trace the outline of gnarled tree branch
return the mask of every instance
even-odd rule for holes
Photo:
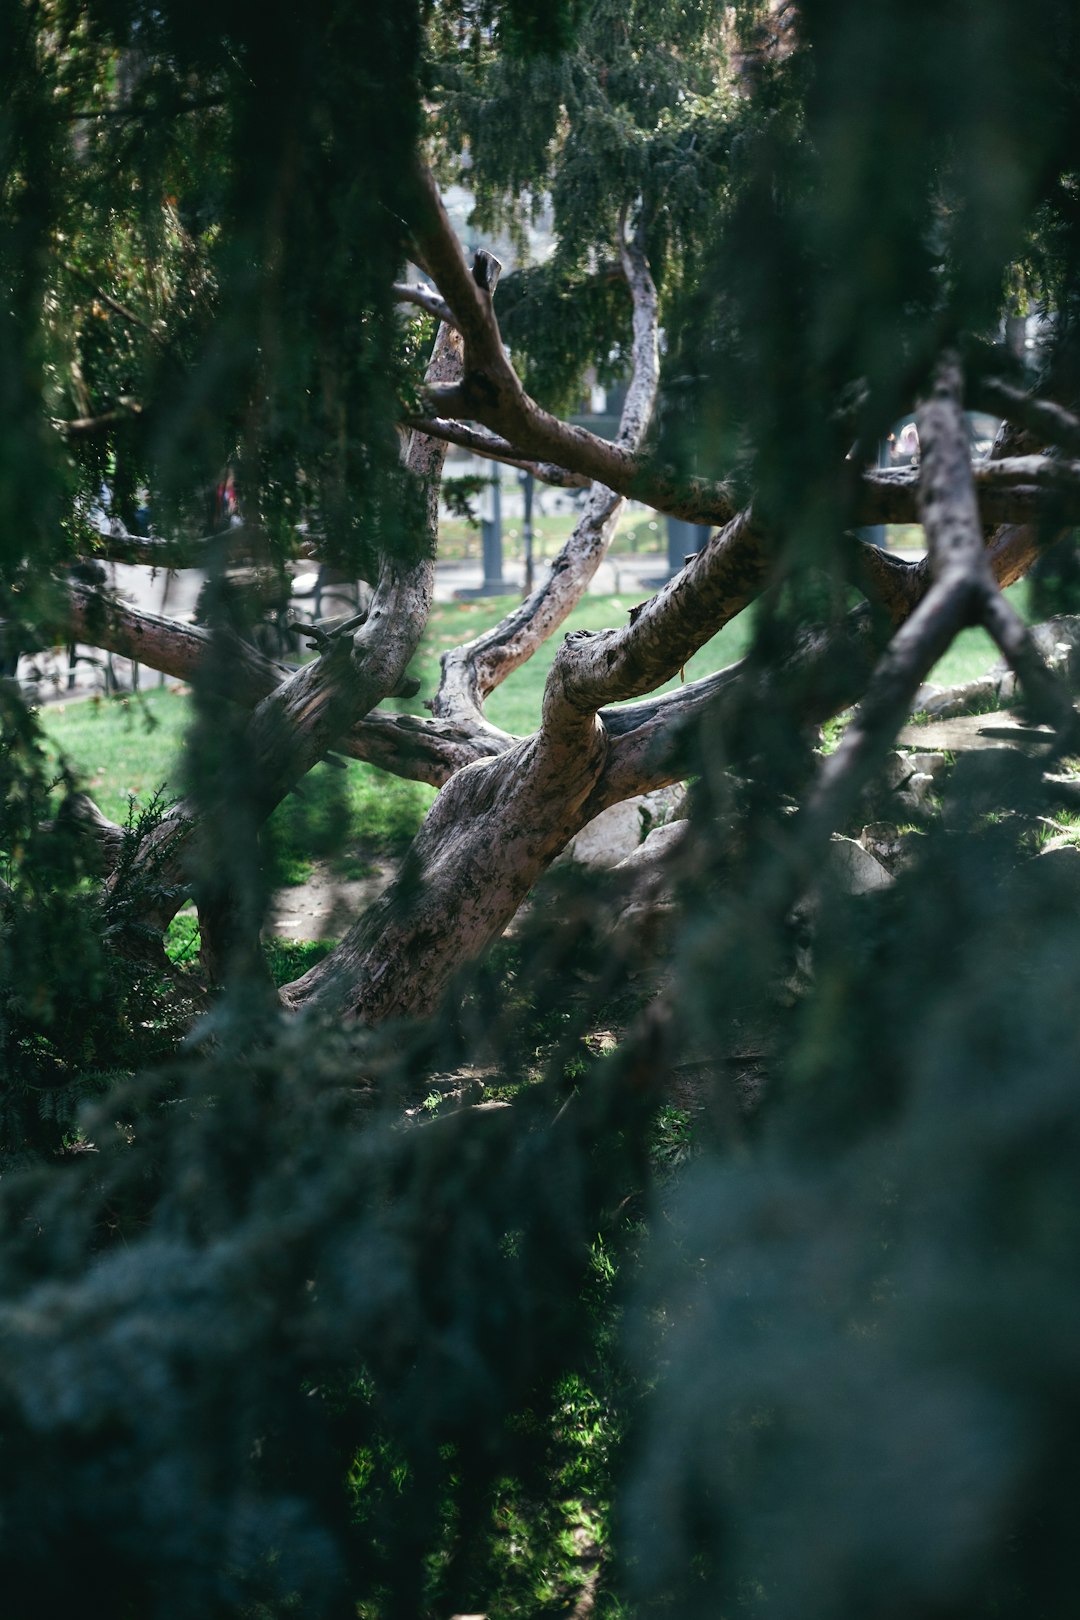
[[[977,387],[978,403],[1018,424],[1039,443],[1052,444],[1074,457],[1080,456],[1080,418],[1055,402],[1038,398],[1000,379],[986,378]]]
[[[910,709],[921,682],[963,626],[982,621],[1018,674],[1040,715],[1051,718],[1067,737],[1076,733],[1076,717],[1067,692],[1042,662],[1028,632],[1001,595],[985,543],[961,399],[959,362],[948,356],[940,366],[934,394],[917,412],[922,456],[919,480],[919,513],[927,538],[932,585],[912,615],[897,631],[879,663],[866,694],[836,753],[827,760],[814,794],[803,813],[804,851],[813,851],[846,816],[887,751]]]
[[[448,419],[435,417],[411,417],[405,419],[405,425],[491,460],[531,472],[543,482],[562,488],[586,488],[591,481],[585,474],[570,472],[551,463],[530,459],[503,438],[482,428]]]
[[[976,463],[971,474],[982,525],[1036,521],[1042,513],[1052,513],[1054,522],[1080,521],[1080,462],[1060,460],[1040,455],[1021,455]],[[862,475],[856,499],[855,520],[858,524],[903,523],[919,522],[919,469],[907,468],[867,469]]]
[[[554,563],[547,579],[500,623],[476,639],[443,655],[441,683],[432,706],[436,716],[468,715],[476,719],[488,694],[536,651],[537,647],[555,631],[579,602],[605,556],[623,506],[623,499],[601,483],[592,484],[579,520]],[[655,404],[659,377],[657,293],[643,252],[621,242],[622,265],[633,300],[632,370],[615,443],[629,450],[635,450],[646,433]]]
[[[425,168],[418,177],[422,201],[414,229],[414,240],[426,267],[452,311],[464,339],[464,367],[461,382],[428,389],[432,416],[472,419],[501,435],[524,456],[550,462],[604,484],[615,491],[696,523],[726,522],[732,513],[732,499],[724,485],[697,479],[678,480],[636,452],[552,416],[527,395],[511,363],[490,305],[471,275],[431,175]]]

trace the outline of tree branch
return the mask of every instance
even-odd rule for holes
[[[290,790],[367,713],[398,688],[426,625],[433,592],[440,481],[446,445],[414,431],[404,451],[404,465],[424,486],[429,544],[428,554],[407,565],[384,553],[380,560],[379,575],[367,614],[349,640],[336,636],[318,658],[293,673],[260,702],[252,718],[250,736],[257,765],[260,803],[267,815]],[[460,372],[462,348],[460,333],[445,323],[439,329],[426,375],[437,382]]]
[[[90,121],[103,118],[128,120],[168,118],[197,111],[227,106],[226,97],[218,95],[180,97],[171,102],[164,101],[159,105],[86,108],[61,112],[58,116],[64,121]]]
[[[229,637],[229,658],[222,664],[206,659],[213,639],[209,630],[138,610],[90,587],[72,583],[68,588],[67,611],[62,622],[52,625],[52,634],[98,646],[186,682],[205,677],[208,671],[221,671],[220,695],[252,709],[295,673],[294,667],[268,658],[239,637]],[[440,787],[463,766],[506,751],[517,740],[484,720],[481,724],[443,721],[373,710],[334,743],[334,751],[371,763],[394,774]]]
[[[125,531],[118,534],[100,534],[90,555],[96,560],[144,565],[173,570],[181,568],[207,568],[215,557],[227,557],[230,561],[253,560],[266,555],[266,537],[263,530],[253,525],[239,524],[207,536],[151,537],[134,535]]]
[[[101,290],[94,276],[65,259],[62,269],[80,281],[92,291],[97,302],[110,309],[124,320],[139,327],[160,345],[167,346],[166,338],[162,330],[144,317],[133,311],[113,296]]]
[[[982,621],[1016,670],[1039,714],[1053,719],[1066,737],[1076,734],[1076,718],[1069,695],[1043,663],[1024,626],[1000,594],[983,537],[982,520],[976,494],[977,471],[972,469],[966,424],[962,408],[959,364],[948,356],[940,366],[933,395],[917,412],[922,458],[919,479],[919,513],[927,538],[932,583],[926,596],[894,636],[878,665],[866,694],[836,753],[827,760],[815,791],[801,817],[803,850],[809,860],[835,827],[843,822],[891,745],[925,677],[962,627]]]
[[[1059,460],[1042,455],[1024,455],[980,462],[971,471],[982,524],[989,525],[1034,521],[1049,511],[1056,524],[1080,520],[1080,462]],[[919,469],[897,468],[893,469],[868,469],[862,473],[856,499],[854,520],[858,525],[918,522]]]
[[[422,284],[395,283],[392,288],[393,296],[396,302],[413,304],[447,325],[457,326],[449,306],[434,290]]]
[[[432,1010],[462,955],[477,955],[504,927],[532,883],[566,841],[604,805],[676,774],[671,737],[709,702],[743,686],[738,665],[689,690],[622,710],[597,710],[598,701],[646,692],[670,671],[674,656],[699,644],[716,624],[704,625],[695,596],[709,597],[722,618],[736,597],[750,598],[764,575],[765,554],[746,511],[621,631],[568,637],[548,676],[541,731],[498,760],[461,770],[441,794],[414,847],[420,881],[394,887],[326,960],[283,993],[287,1004],[329,1006],[369,1021]],[[833,756],[797,826],[790,863],[772,867],[764,901],[782,911],[819,870],[822,847],[889,747],[923,676],[954,635],[997,593],[974,492],[955,367],[945,366],[938,390],[921,417],[924,454],[920,511],[930,543],[930,588],[906,624],[892,636],[839,756]],[[881,632],[880,620],[865,605],[850,616],[841,633],[808,638],[799,654],[809,710],[835,711],[839,692],[861,686]]]
[[[142,405],[133,398],[121,396],[114,408],[99,415],[72,419],[51,418],[51,426],[68,440],[95,437],[122,423],[140,415],[143,409]]]
[[[884,548],[865,541],[859,541],[856,556],[856,576],[859,587],[869,601],[884,610],[895,626],[906,620],[927,589],[927,574],[920,562],[907,560],[888,552]]]
[[[509,360],[490,303],[470,274],[430,171],[422,169],[418,178],[422,199],[413,235],[426,268],[454,314],[465,344],[464,370],[460,383],[428,389],[433,415],[471,418],[501,435],[524,456],[550,462],[606,484],[609,488],[695,523],[726,522],[733,512],[730,494],[723,485],[697,479],[677,480],[646,458],[552,416],[527,395]]]
[[[988,378],[979,383],[976,393],[979,403],[1020,425],[1039,443],[1055,445],[1072,456],[1080,456],[1080,418],[1057,403],[1037,398],[1000,379]]]
[[[252,760],[251,796],[258,813],[265,818],[296,784],[374,706],[398,687],[426,623],[432,595],[439,478],[445,453],[443,444],[414,432],[404,453],[405,466],[424,482],[431,543],[429,554],[408,565],[384,553],[368,614],[349,639],[344,633],[330,637],[321,655],[279,682],[258,702],[247,728]],[[162,867],[163,885],[174,897],[158,911],[157,922],[172,915],[190,863],[189,842],[199,836],[198,806],[182,800],[149,838],[140,854],[141,864]],[[427,374],[437,380],[453,375],[460,365],[461,337],[446,324],[440,327]],[[218,894],[204,934],[204,944],[230,909]],[[207,960],[216,961],[218,953],[216,938]],[[164,845],[170,850],[166,861],[160,857]]]
[[[557,487],[570,488],[587,488],[591,480],[584,474],[570,472],[553,464],[529,458],[503,438],[482,428],[452,420],[435,417],[408,417],[404,425],[468,450],[480,456],[533,473],[541,481]]]
[[[697,479],[677,480],[650,458],[553,417],[527,395],[509,360],[490,304],[469,271],[430,173],[420,175],[424,204],[414,232],[421,255],[460,328],[466,345],[462,380],[428,390],[431,418],[470,418],[491,430],[514,451],[514,460],[542,460],[603,483],[616,492],[640,500],[658,510],[700,524],[726,524],[734,514],[730,492],[724,484]],[[1060,508],[1058,522],[1075,512],[1080,521],[1080,464],[1023,455],[980,464],[974,474],[984,524],[1028,521],[1054,500]],[[917,472],[910,469],[867,469],[859,478],[853,523],[862,524],[917,522]]]
[[[592,815],[629,796],[669,785],[685,772],[684,735],[716,701],[736,700],[746,676],[745,661],[670,693],[599,711],[610,741],[607,762],[589,805]],[[803,695],[799,718],[816,725],[857,701],[885,648],[878,622],[865,605],[852,610],[838,628],[806,636],[791,660],[775,674],[786,690],[796,687]],[[1040,553],[1057,538],[1055,533],[1024,526],[997,530],[986,549],[987,562],[999,592],[1025,575]],[[898,569],[887,593],[872,589],[871,600],[885,605],[895,626],[909,618],[928,593],[932,582],[929,554],[917,563],[903,563],[872,546],[865,546],[861,560],[886,559]]]
[[[747,507],[709,541],[658,594],[632,612],[630,624],[618,630],[573,632],[555,659],[564,700],[581,713],[593,714],[604,704],[641,696],[676,674],[694,652],[753,599],[765,582],[769,555]]]
[[[490,631],[443,655],[440,685],[433,704],[434,714],[478,716],[489,693],[534,654],[537,648],[562,624],[586,591],[610,545],[624,500],[601,483],[592,483],[582,513],[545,580],[530,596]],[[631,291],[633,308],[632,370],[615,442],[633,452],[646,434],[655,404],[659,373],[657,293],[643,252],[622,242],[622,265]]]
[[[64,636],[123,656],[187,682],[195,679],[205,661],[212,638],[208,629],[135,609],[91,587],[73,583],[69,587],[68,618],[62,628]],[[287,665],[270,660],[238,637],[230,635],[229,688],[226,694],[242,705],[254,706],[295,672]]]

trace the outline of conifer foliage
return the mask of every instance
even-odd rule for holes
[[[1031,633],[1003,593],[1080,523],[1080,26],[1066,0],[912,0],[901,15],[848,0],[762,3],[471,0],[390,5],[0,0],[0,613],[3,659],[73,640],[136,657],[194,687],[184,796],[109,823],[45,742],[14,678],[0,687],[0,1589],[12,1620],[100,1613],[112,1620],[717,1615],[833,1620],[1072,1614],[1079,1329],[1071,1293],[1080,1253],[1074,620]],[[395,881],[303,975],[272,984],[258,937],[268,898],[262,828],[328,755],[350,755],[440,790]],[[445,653],[425,717],[394,708],[431,608],[443,455],[454,442],[579,494],[575,527],[550,573],[491,630]],[[515,738],[485,716],[487,697],[560,628],[596,573],[629,497],[711,531],[677,576],[610,629],[567,636],[553,658],[537,732]],[[940,654],[978,623],[1006,663],[1021,729],[934,767],[932,792],[889,799],[896,743]],[[303,663],[259,650],[234,568],[277,580],[302,557],[364,588],[361,612],[314,627]],[[608,875],[554,863],[599,811],[687,781],[689,814]],[[110,558],[207,573],[200,624],[170,622],[109,597],[95,564]],[[552,256],[503,275],[489,251],[464,256],[442,198],[461,179],[473,190],[477,237],[550,226]],[[716,676],[667,689],[694,652],[744,608],[755,620],[748,658]],[[612,440],[566,420],[589,368],[626,389]],[[891,856],[868,893],[842,878],[847,836],[868,827]],[[201,965],[170,961],[165,930],[188,899],[197,907]],[[921,527],[927,555],[909,563],[867,542],[880,523]],[[889,431],[915,418],[915,462],[880,466]],[[972,455],[971,410],[1001,423],[989,455]]]

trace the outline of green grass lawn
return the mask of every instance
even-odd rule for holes
[[[426,784],[403,780],[358,762],[349,762],[345,770],[319,764],[271,818],[266,841],[278,882],[301,882],[310,870],[311,858],[332,857],[341,876],[363,876],[379,858],[403,853],[435,794]],[[184,791],[185,734],[192,711],[188,693],[156,688],[136,698],[91,699],[45,707],[41,716],[44,731],[57,753],[62,752],[105,815],[123,823],[132,799],[143,806],[159,788],[171,799]]]
[[[620,596],[588,595],[567,620],[564,626],[541,647],[533,658],[498,688],[485,704],[485,713],[497,725],[516,734],[528,734],[537,726],[546,676],[565,634],[575,630],[596,630],[623,626],[640,595],[627,594]],[[440,654],[448,648],[474,637],[497,623],[511,605],[511,600],[490,598],[468,603],[436,604],[429,621],[427,633],[411,668],[422,684],[421,696],[407,704],[395,703],[391,707],[423,711],[419,705],[437,684]],[[687,681],[698,679],[743,657],[753,630],[747,613],[732,621],[688,662],[684,673]],[[678,677],[661,690],[679,685]]]
[[[667,536],[665,520],[649,509],[633,505],[623,508],[608,552],[613,556],[663,554],[666,558]],[[534,556],[541,558],[554,558],[565,543],[576,523],[578,514],[574,510],[542,511],[533,504]],[[479,559],[481,555],[480,525],[471,525],[461,518],[442,516],[439,530],[439,557],[446,562]],[[524,553],[521,517],[504,517],[502,529],[505,554],[510,561],[522,561]],[[544,492],[544,502],[550,508],[554,502],[551,492]],[[504,479],[504,489],[510,489],[509,479]]]
[[[268,837],[278,879],[285,882],[302,880],[313,857],[334,855],[343,875],[360,875],[380,858],[402,853],[435,794],[427,785],[404,781],[365,764],[350,762],[344,771],[319,765],[273,817]],[[85,700],[49,706],[42,711],[43,727],[57,751],[62,751],[106,815],[123,822],[131,797],[143,805],[162,786],[170,796],[183,791],[184,736],[191,708],[187,694],[154,688],[138,698]],[[622,626],[634,597],[588,596],[544,647],[492,695],[485,710],[494,723],[516,734],[528,734],[537,724],[546,675],[565,631]],[[421,681],[421,693],[410,702],[397,701],[387,706],[423,714],[423,701],[436,688],[439,654],[498,622],[511,603],[506,598],[436,605],[412,669]],[[750,610],[731,622],[687,663],[685,677],[689,682],[739,659],[747,649],[753,629]],[[932,676],[942,686],[970,679],[989,668],[997,654],[982,630],[964,631]],[[1023,581],[1009,593],[1022,613],[1026,606],[1026,589]]]

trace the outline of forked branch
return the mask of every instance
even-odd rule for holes
[[[1066,738],[1075,734],[1077,720],[1067,691],[1043,663],[1025,627],[1001,595],[985,542],[961,400],[961,377],[957,360],[946,356],[940,367],[933,395],[917,412],[922,455],[919,482],[919,513],[927,538],[932,587],[911,616],[897,631],[877,666],[866,694],[837,751],[826,761],[816,790],[803,814],[803,850],[812,852],[846,819],[889,748],[927,674],[962,627],[982,622],[1019,676],[1039,716],[1052,720]]]
[[[513,445],[521,456],[549,462],[602,483],[613,490],[696,523],[724,523],[732,514],[732,498],[724,485],[699,479],[676,479],[639,453],[554,417],[528,396],[509,359],[490,303],[471,275],[431,174],[424,168],[418,178],[422,200],[413,234],[419,256],[451,310],[464,339],[464,368],[461,383],[428,389],[429,416],[461,418],[479,422]]]
[[[545,580],[529,597],[488,632],[443,656],[441,682],[432,707],[435,715],[477,718],[489,693],[534,654],[537,648],[562,624],[586,591],[608,549],[624,504],[623,498],[601,483],[592,483],[581,514]],[[643,251],[620,240],[622,267],[633,298],[632,371],[614,443],[632,452],[637,449],[647,431],[655,405],[659,378],[658,320],[657,293]]]

